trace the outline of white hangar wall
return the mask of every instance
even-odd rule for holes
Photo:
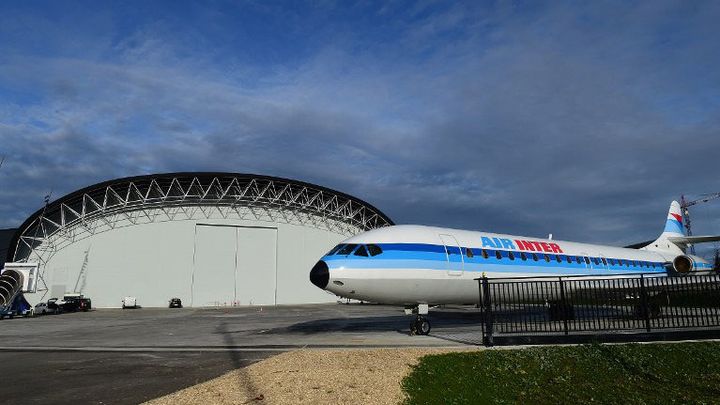
[[[60,249],[44,265],[43,278],[48,290],[28,295],[28,300],[34,303],[71,292],[81,292],[92,299],[95,307],[119,307],[124,296],[137,296],[139,305],[149,307],[166,307],[170,298],[179,296],[185,306],[266,305],[331,302],[337,299],[309,283],[309,270],[325,252],[349,236],[326,230],[291,224],[244,220],[199,218],[190,220],[172,221],[126,226],[86,237]]]
[[[76,191],[47,204],[29,217],[13,235],[7,255],[17,262],[39,262],[38,292],[26,296],[32,304],[69,293],[81,293],[92,299],[95,307],[119,307],[124,296],[137,297],[139,304],[148,307],[166,307],[170,298],[179,297],[186,306],[265,305],[314,303],[334,301],[335,297],[313,286],[309,280],[309,272],[318,259],[338,242],[363,231],[394,224],[389,218],[374,207],[354,197],[320,186],[293,180],[252,174],[187,172],[147,175],[106,181]]]

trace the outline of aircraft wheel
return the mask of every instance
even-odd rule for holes
[[[431,329],[430,323],[426,318],[422,317],[417,317],[411,324],[411,334],[424,335],[428,335]]]

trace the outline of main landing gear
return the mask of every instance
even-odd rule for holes
[[[415,319],[411,322],[410,327],[410,335],[428,335],[431,329],[430,323],[424,315],[427,315],[429,311],[429,307],[428,304],[420,304],[415,307],[410,307],[405,309],[405,313],[409,315],[416,314]]]

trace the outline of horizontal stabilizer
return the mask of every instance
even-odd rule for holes
[[[671,236],[666,238],[671,242],[677,245],[688,245],[701,243],[714,242],[720,241],[720,235],[713,236]]]

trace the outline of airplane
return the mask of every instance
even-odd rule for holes
[[[655,276],[682,276],[698,271],[711,271],[714,265],[702,258],[684,253],[689,244],[719,241],[720,236],[684,236],[681,210],[677,201],[672,201],[664,230],[656,240],[639,249],[626,248],[445,228],[416,225],[400,225],[374,229],[349,238],[336,246],[320,259],[310,271],[310,281],[316,286],[344,298],[395,305],[406,306],[406,313],[414,313],[418,315],[411,325],[411,332],[426,335],[430,330],[430,323],[426,319],[430,306],[445,304],[478,304],[479,294],[478,278],[485,277],[489,279],[552,276],[588,276],[607,277],[643,273]]]

